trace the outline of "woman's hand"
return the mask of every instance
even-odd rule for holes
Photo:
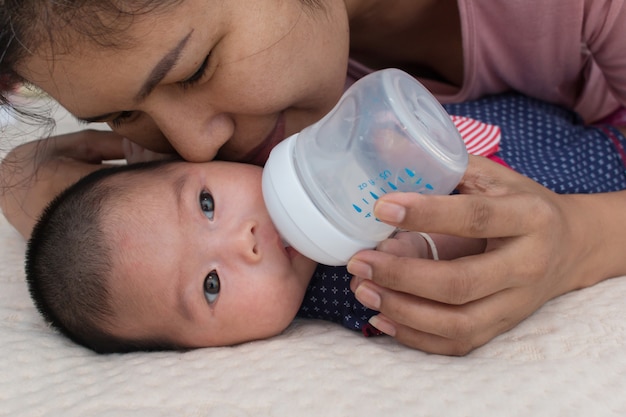
[[[121,137],[109,131],[87,130],[26,143],[13,149],[3,160],[0,166],[0,206],[9,222],[27,239],[40,214],[49,202],[61,191],[91,172],[104,167],[104,161],[124,158]]]
[[[175,154],[170,154],[158,153],[154,151],[149,150],[133,142],[126,138],[122,139],[122,146],[125,158],[129,164],[133,163],[144,162],[176,158],[179,156]]]
[[[400,228],[452,236],[433,235],[444,257],[439,262],[424,258],[426,245],[413,238],[408,243],[410,250],[397,242],[387,242],[375,251],[362,251],[351,259],[347,269],[355,276],[352,285],[358,299],[365,305],[382,313],[370,320],[374,326],[406,345],[433,353],[463,355],[515,326],[550,299],[573,290],[589,286],[609,277],[626,273],[623,249],[626,245],[626,196],[624,192],[590,195],[558,195],[526,177],[481,157],[471,157],[469,167],[459,187],[460,194],[448,196],[427,196],[411,193],[388,194],[377,202],[374,213],[380,219]]]

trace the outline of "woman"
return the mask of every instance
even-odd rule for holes
[[[25,80],[43,89],[82,121],[107,121],[115,132],[130,139],[126,154],[129,159],[143,159],[144,148],[161,153],[174,153],[192,162],[217,158],[262,164],[274,144],[313,122],[329,111],[342,93],[349,56],[373,68],[400,67],[415,75],[444,100],[453,101],[514,89],[535,97],[575,108],[589,122],[606,116],[626,104],[626,46],[623,41],[626,13],[623,1],[506,2],[435,0],[423,1],[293,0],[231,1],[171,0],[153,1],[56,3],[11,0],[2,2],[1,74],[13,82]],[[446,236],[437,236],[436,244],[455,261],[441,262],[407,257],[392,241],[378,250],[358,253],[349,264],[357,296],[364,304],[382,311],[373,323],[402,343],[435,353],[464,354],[517,324],[551,298],[626,272],[626,263],[617,248],[623,247],[625,193],[562,196],[554,194],[526,177],[474,157],[456,196],[389,195],[378,202],[375,213],[380,219],[403,228],[478,239],[485,252],[471,257],[469,248],[456,245]],[[54,194],[86,173],[99,168],[99,162],[125,154],[110,133],[85,132],[49,139],[35,159],[25,159],[27,150],[17,148],[3,165],[3,177],[11,186],[3,201],[4,214],[26,237],[43,206]],[[39,168],[42,160],[54,162],[28,189],[15,186]],[[10,193],[31,193],[28,207],[17,207]],[[351,66],[351,75],[361,68]]]

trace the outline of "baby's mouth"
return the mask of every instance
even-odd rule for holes
[[[290,246],[285,246],[285,250],[289,258],[292,259],[301,254],[294,248]]]
[[[268,158],[270,153],[274,146],[284,139],[285,129],[285,124],[284,115],[282,112],[279,116],[273,129],[263,141],[245,156],[241,160],[241,162],[248,163],[260,166],[263,166]]]
[[[298,256],[302,256],[300,252],[292,246],[286,241],[281,237],[281,242],[284,250],[286,254],[289,259],[293,259]]]

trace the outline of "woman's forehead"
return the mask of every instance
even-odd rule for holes
[[[144,19],[164,17],[175,12],[179,6],[188,0],[131,0],[123,2],[112,0],[83,0],[81,1],[45,2],[40,1],[24,2],[23,7],[17,6],[13,14],[13,32],[28,55],[34,53],[50,57],[75,54],[82,44],[87,44],[91,47],[112,48],[122,49],[132,44],[133,38],[129,31]]]
[[[211,3],[198,0],[175,1],[176,7],[164,9],[159,13],[149,13],[123,18],[127,24],[117,23],[115,28],[106,27],[101,34],[97,33],[94,38],[91,30],[73,29],[53,33],[53,37],[60,40],[44,41],[34,52],[24,59],[18,70],[22,77],[45,91],[59,102],[73,114],[82,119],[123,109],[136,107],[134,100],[159,63],[164,59],[186,39],[191,37],[190,42],[186,42],[186,50],[182,56],[188,61],[195,58],[196,51],[212,32],[214,14],[193,12],[198,8],[207,9]]]

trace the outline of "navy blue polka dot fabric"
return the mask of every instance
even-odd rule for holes
[[[351,276],[344,267],[332,267],[319,264],[306,292],[305,298],[298,315],[302,317],[327,320],[342,324],[346,327],[355,330],[361,330],[368,320],[375,312],[365,307],[357,301],[349,287]]]
[[[450,114],[466,116],[488,123],[500,126],[502,134],[501,149],[497,155],[517,171],[559,193],[584,193],[605,192],[626,189],[626,171],[622,156],[626,147],[626,139],[614,128],[607,126],[584,126],[581,119],[571,111],[526,97],[513,94],[504,94],[461,104],[445,105],[446,109]],[[328,320],[339,323],[350,329],[361,330],[369,318],[377,313],[360,305],[349,288],[350,276],[344,267],[332,267],[320,265],[315,272],[298,315],[303,317]]]
[[[486,98],[471,102],[444,106],[450,114],[462,115],[500,126],[502,134],[501,148],[497,155],[517,171],[531,178],[558,193],[592,193],[613,191],[626,189],[626,172],[623,159],[626,140],[617,130],[609,126],[585,126],[580,118],[574,113],[563,108],[519,95],[506,94]]]

